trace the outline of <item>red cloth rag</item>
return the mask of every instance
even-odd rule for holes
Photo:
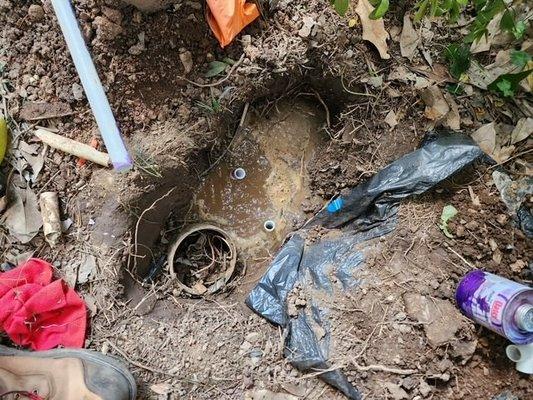
[[[86,307],[84,302],[73,289],[69,287],[62,279],[52,281],[52,265],[40,259],[31,259],[11,271],[0,273],[0,326],[8,335],[14,343],[23,346],[29,346],[35,350],[46,350],[59,346],[81,348],[84,344],[87,319]]]

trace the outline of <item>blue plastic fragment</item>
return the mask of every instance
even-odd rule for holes
[[[327,211],[331,213],[334,213],[338,211],[343,207],[344,201],[342,198],[338,197],[330,202],[327,207]]]

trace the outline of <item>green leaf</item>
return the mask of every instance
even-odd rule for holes
[[[503,0],[488,0],[485,6],[477,15],[471,28],[470,33],[462,40],[466,43],[471,43],[475,41],[479,41],[483,36],[488,34],[487,26],[489,23],[497,14],[506,9],[505,4]]]
[[[236,61],[228,57],[224,57],[222,61],[227,64],[229,65],[233,65],[237,62]]]
[[[512,31],[515,27],[515,14],[514,10],[510,9],[507,9],[504,13],[500,22],[500,29],[501,29],[508,32],[512,32]]]
[[[340,16],[344,16],[346,13],[348,9],[349,5],[349,0],[334,0],[334,7],[337,12]]]
[[[515,25],[514,30],[513,28],[512,33],[517,40],[523,38],[524,35],[526,30],[526,25],[525,21],[518,21]]]
[[[209,68],[207,72],[205,73],[205,77],[209,78],[214,77],[225,71],[228,65],[227,63],[220,61],[214,61],[209,64]]]
[[[518,89],[519,83],[524,79],[528,77],[533,71],[533,69],[528,70],[513,74],[505,74],[501,75],[491,83],[488,85],[488,89],[501,94],[505,97],[513,97]]]
[[[445,57],[450,64],[450,74],[456,79],[460,79],[461,75],[469,69],[471,62],[471,55],[469,47],[463,44],[451,44],[446,48],[445,53]]]
[[[522,69],[526,66],[528,62],[532,60],[532,56],[526,52],[524,51],[513,51],[510,56],[511,62],[515,65],[521,69]]]
[[[388,10],[389,8],[389,0],[380,0],[379,3],[375,9],[370,13],[369,18],[375,20],[382,18]]]
[[[476,11],[479,11],[486,5],[487,1],[488,0],[473,0],[474,6]]]
[[[416,4],[417,10],[414,16],[414,21],[419,22],[425,15],[429,4],[429,0],[423,0]]]
[[[513,92],[511,82],[506,79],[504,79],[496,83],[496,86],[501,93],[506,97],[512,97],[514,94],[514,90]]]
[[[446,90],[450,93],[456,96],[459,95],[461,95],[465,93],[464,87],[459,83],[454,83],[456,84],[449,84],[446,86]]]
[[[453,235],[449,232],[448,227],[448,222],[457,215],[458,211],[453,205],[447,205],[443,207],[443,210],[441,215],[439,227],[448,238],[453,238]]]

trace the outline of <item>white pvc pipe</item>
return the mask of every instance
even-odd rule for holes
[[[119,131],[107,98],[85,43],[71,5],[69,0],[51,0],[58,20],[66,42],[98,126],[114,168],[118,171],[128,171],[132,166],[132,161],[125,146]]]
[[[511,345],[507,346],[506,350],[506,354],[510,360],[516,363],[516,369],[520,372],[527,374],[533,374],[533,342],[525,345]]]

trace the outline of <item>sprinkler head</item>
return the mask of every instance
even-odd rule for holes
[[[236,168],[231,174],[231,177],[236,180],[241,180],[245,178],[246,176],[246,172],[243,168],[239,167],[240,168]]]
[[[274,221],[270,220],[268,220],[264,222],[264,229],[268,232],[272,232],[275,228],[276,225]]]

